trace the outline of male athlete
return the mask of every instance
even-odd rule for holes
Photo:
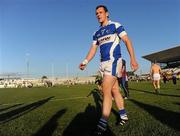
[[[160,89],[160,77],[161,69],[159,65],[155,63],[152,63],[152,64],[151,68],[150,73],[152,80],[155,91],[158,95],[158,92],[159,94],[158,89]]]
[[[124,101],[120,93],[119,88],[117,77],[121,76],[120,70],[122,63],[120,44],[119,44],[121,39],[125,44],[129,53],[131,62],[131,67],[134,71],[138,69],[138,65],[136,61],[133,48],[131,42],[128,37],[123,27],[120,23],[114,22],[113,22],[108,19],[109,17],[108,9],[103,5],[100,5],[96,7],[96,15],[97,19],[100,24],[100,26],[98,30],[94,33],[93,38],[93,42],[91,47],[85,59],[81,64],[80,62],[79,69],[84,70],[88,63],[94,56],[96,53],[98,47],[100,47],[101,60],[100,65],[100,71],[103,77],[102,88],[103,95],[102,112],[102,116],[98,123],[97,128],[94,134],[94,135],[99,136],[100,136],[104,135],[107,129],[107,122],[111,111],[112,103],[112,97],[114,97],[115,102],[118,109],[121,120],[120,123],[121,124],[125,123],[128,119],[126,112],[124,108]]]

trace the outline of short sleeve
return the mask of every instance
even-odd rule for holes
[[[92,44],[94,45],[98,45],[98,42],[97,37],[95,32],[93,35],[93,40]]]
[[[121,38],[125,35],[127,35],[127,34],[123,26],[119,23],[115,23],[116,31],[120,38]]]

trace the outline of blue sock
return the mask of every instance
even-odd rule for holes
[[[104,131],[106,130],[107,126],[107,120],[106,120],[102,118],[99,120],[98,126],[97,124],[98,128],[99,128]]]
[[[121,109],[120,111],[119,109],[119,114],[121,118],[125,116],[127,116],[125,109]]]

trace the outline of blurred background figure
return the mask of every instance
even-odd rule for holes
[[[150,73],[152,80],[155,91],[155,93],[159,94],[157,93],[159,93],[158,89],[160,89],[160,78],[161,70],[160,66],[156,63],[152,63],[152,64],[151,68]]]
[[[167,78],[166,73],[163,73],[162,75],[163,77],[163,81],[165,85],[167,81]]]
[[[176,85],[177,81],[176,73],[172,70],[172,80],[174,85]]]
[[[122,89],[124,93],[124,99],[128,99],[129,95],[128,84],[128,78],[126,70],[126,62],[123,58],[122,60],[122,70],[121,74],[122,72],[122,77],[118,78],[119,86],[121,86]]]

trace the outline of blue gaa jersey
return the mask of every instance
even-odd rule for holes
[[[99,30],[94,33],[93,38],[93,44],[98,45],[100,47],[101,61],[101,62],[104,61],[111,60],[115,60],[121,57],[121,53],[120,44],[120,38],[127,34],[124,29],[122,25],[119,23],[110,21],[109,20],[108,25],[102,27],[101,25],[99,29]]]

